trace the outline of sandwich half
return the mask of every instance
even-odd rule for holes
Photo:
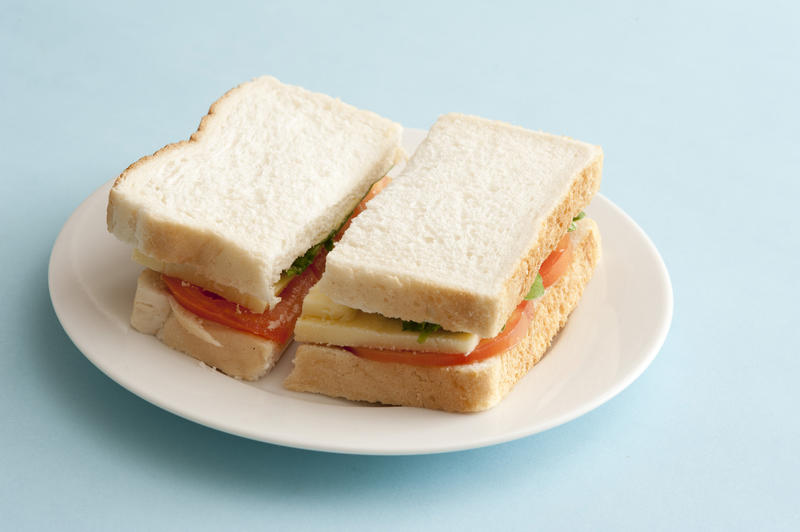
[[[110,192],[107,213],[107,230],[133,246],[133,258],[147,268],[139,277],[131,320],[133,327],[232,376],[253,381],[272,369],[289,341],[305,295],[319,279],[334,238],[357,204],[403,155],[400,126],[373,113],[360,110],[331,97],[284,84],[271,77],[262,77],[234,88],[213,104],[189,140],[169,145],[129,166],[116,180]]]
[[[295,339],[303,344],[297,350],[293,369],[283,384],[289,389],[356,400],[464,412],[484,410],[497,404],[542,356],[577,304],[600,256],[600,238],[596,223],[582,214],[600,185],[603,154],[598,146],[470,116],[453,114],[440,117],[401,173],[354,222],[329,257],[325,273],[307,297],[295,329]]]

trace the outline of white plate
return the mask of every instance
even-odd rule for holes
[[[292,447],[346,453],[379,454],[415,454],[453,451],[490,445],[530,435],[572,420],[604,403],[628,386],[653,360],[666,336],[673,312],[672,292],[667,270],[655,247],[633,220],[600,194],[586,211],[598,222],[603,240],[603,257],[576,311],[545,357],[496,408],[485,412],[465,415],[403,407],[379,407],[285,390],[280,384],[290,370],[295,346],[290,347],[272,373],[257,383],[246,383],[224,376],[167,347],[154,338],[132,330],[128,323],[139,266],[130,260],[130,248],[106,232],[105,211],[110,181],[85,200],[67,221],[53,247],[49,268],[49,286],[54,309],[66,332],[86,357],[113,380],[146,400],[180,416],[223,431],[253,439]],[[410,130],[404,139],[410,154],[424,135],[424,131]]]

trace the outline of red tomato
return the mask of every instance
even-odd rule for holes
[[[511,347],[520,341],[526,336],[528,328],[533,317],[533,302],[523,300],[513,312],[502,332],[495,337],[481,340],[476,348],[468,354],[460,353],[445,353],[423,352],[391,350],[360,347],[347,347],[351,352],[360,357],[383,362],[395,362],[420,366],[445,366],[467,364],[473,363],[493,356]]]
[[[540,268],[539,273],[542,276],[543,284],[545,288],[555,283],[563,274],[572,261],[573,253],[573,248],[572,239],[567,232],[558,243],[556,247],[545,260]]]
[[[478,345],[469,355],[477,360],[481,360],[495,355],[512,347],[525,338],[534,315],[534,301],[523,300],[512,313],[512,314],[501,333],[495,337],[481,340]]]
[[[173,296],[179,304],[200,317],[239,330],[269,339],[281,344],[288,340],[292,334],[295,323],[301,313],[303,300],[310,289],[320,278],[324,270],[326,252],[323,248],[311,265],[301,274],[292,279],[280,294],[281,300],[273,309],[260,314],[249,310],[200,287],[173,277],[161,276]]]

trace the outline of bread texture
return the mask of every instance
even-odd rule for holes
[[[107,213],[108,230],[131,245],[157,269],[182,276],[258,313],[280,301],[273,288],[285,269],[339,225],[375,181],[381,178],[402,157],[401,126],[373,113],[355,108],[331,97],[284,84],[271,77],[261,77],[233,89],[213,104],[190,139],[170,145],[128,167],[116,180],[110,192]]]
[[[189,355],[230,376],[246,380],[257,380],[272,369],[291,340],[281,344],[210,321],[202,319],[179,305],[170,294],[159,273],[147,268],[139,275],[131,320],[132,327],[142,333],[154,335],[166,345]]]
[[[499,355],[472,364],[443,367],[416,366],[391,362],[380,362],[359,357],[342,348],[306,344],[298,347],[294,361],[294,369],[284,381],[284,386],[290,390],[316,393],[353,400],[435,409],[456,412],[472,412],[484,410],[496,405],[533,366],[541,360],[556,334],[563,328],[570,314],[576,306],[600,258],[600,236],[596,223],[589,219],[582,219],[573,235],[576,246],[573,261],[565,274],[536,301],[534,315],[527,335],[522,341]]]
[[[404,169],[352,224],[329,258],[320,286],[334,301],[363,311],[406,320],[437,323],[447,330],[472,332],[486,338],[497,335],[509,314],[528,290],[541,265],[577,213],[587,206],[600,184],[603,154],[601,148],[574,140],[470,116],[451,114],[440,117]]]

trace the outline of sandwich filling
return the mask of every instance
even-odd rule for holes
[[[267,308],[261,313],[255,312],[226,298],[215,290],[210,290],[187,280],[162,272],[161,276],[167,288],[177,303],[187,310],[204,319],[283,344],[289,340],[302,310],[303,301],[313,286],[320,280],[325,268],[325,257],[344,232],[352,219],[365,209],[366,203],[384,188],[391,180],[387,175],[373,185],[368,192],[340,226],[332,231],[325,240],[310,248],[303,256],[299,257],[284,271],[280,281],[276,285],[276,295],[280,295],[280,302],[271,309]]]
[[[295,336],[298,341],[344,347],[357,356],[374,360],[424,366],[446,366],[474,363],[506,351],[525,337],[534,314],[535,300],[544,294],[546,289],[558,281],[572,262],[574,242],[570,234],[576,228],[575,223],[585,216],[581,211],[573,220],[568,231],[543,263],[527,295],[514,310],[500,333],[495,337],[482,339],[473,333],[444,331],[437,324],[410,322],[365,312],[335,303],[317,288],[312,288],[303,304],[302,313],[296,324]]]

